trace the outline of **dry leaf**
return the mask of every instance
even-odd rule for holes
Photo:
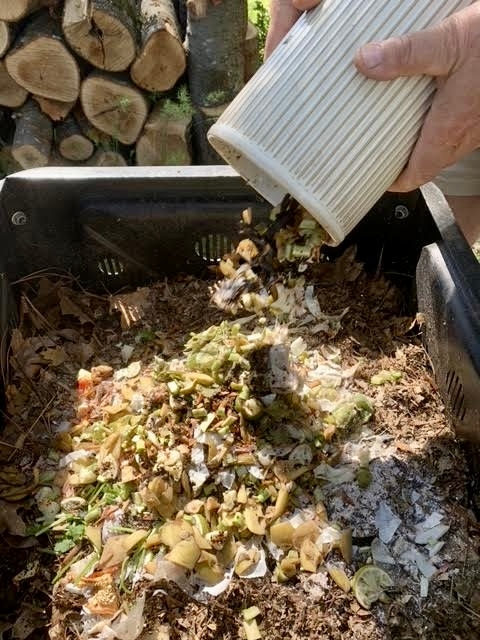
[[[69,315],[73,316],[77,318],[81,324],[92,323],[93,325],[93,320],[81,309],[79,305],[72,301],[70,297],[67,294],[68,289],[62,288],[59,291],[59,300],[61,312],[64,315]]]
[[[40,355],[52,366],[56,367],[62,364],[66,361],[68,357],[66,351],[61,347],[56,347],[54,348],[49,348],[42,351]]]
[[[125,330],[129,328],[141,320],[151,305],[149,298],[150,292],[149,288],[143,287],[134,292],[126,294],[121,294],[111,297],[110,302],[110,314],[113,311],[119,311],[121,314],[121,327]]]
[[[0,530],[2,533],[6,531],[15,536],[26,536],[26,528],[25,524],[17,512],[21,505],[13,504],[0,500]]]

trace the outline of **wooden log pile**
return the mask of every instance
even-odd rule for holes
[[[0,173],[5,174],[13,169],[43,166],[74,165],[104,166],[209,164],[222,162],[206,140],[206,132],[260,64],[256,31],[247,19],[247,0],[9,0],[0,3]]]

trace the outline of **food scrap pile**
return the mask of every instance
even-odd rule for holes
[[[121,639],[216,638],[333,638],[442,637],[443,616],[463,609],[472,612],[468,627],[473,628],[477,593],[464,569],[478,571],[479,564],[470,535],[476,525],[472,512],[457,505],[466,483],[461,452],[454,446],[420,346],[395,339],[418,326],[411,319],[399,318],[386,332],[395,349],[388,355],[377,355],[353,337],[352,310],[345,305],[325,312],[318,279],[322,230],[304,211],[295,208],[280,224],[278,211],[271,229],[253,228],[249,212],[243,212],[246,237],[218,266],[222,278],[213,286],[188,278],[110,297],[106,311],[105,300],[43,277],[35,280],[35,304],[26,292],[22,299],[23,321],[34,325],[30,338],[18,328],[13,334],[8,407],[13,422],[28,419],[30,407],[24,406],[34,380],[39,394],[50,385],[56,389],[39,419],[49,415],[49,437],[35,444],[33,470],[18,494],[0,495],[4,503],[30,498],[30,521],[15,533],[32,543],[32,548],[53,557],[49,638]],[[344,286],[352,291],[369,280],[350,249],[342,259]],[[50,314],[54,297],[58,297],[61,317],[74,317],[77,329],[53,329]],[[389,283],[376,279],[377,295],[384,301],[393,295]],[[451,496],[438,486],[441,477],[448,477]],[[167,331],[179,323],[184,315],[184,331]],[[12,637],[27,638],[17,624]],[[203,311],[209,297],[212,311],[208,319]],[[187,304],[198,298],[197,316]],[[42,569],[28,565],[38,580]],[[75,402],[69,396],[75,376]],[[432,606],[429,624],[423,619]]]

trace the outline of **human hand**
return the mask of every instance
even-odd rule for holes
[[[475,1],[472,5],[454,14],[435,27],[409,35],[389,39],[379,43],[369,43],[360,48],[355,57],[355,63],[359,71],[371,78],[378,80],[387,80],[399,77],[425,74],[436,78],[437,91],[425,120],[419,137],[405,169],[389,190],[401,192],[410,191],[436,177],[442,169],[453,164],[480,146],[480,83],[479,78],[480,42],[480,3]]]
[[[270,24],[266,40],[265,49],[265,59],[269,56],[281,40],[295,23],[302,11],[310,9],[320,4],[321,0],[270,0]]]

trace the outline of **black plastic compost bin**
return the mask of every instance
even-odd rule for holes
[[[0,232],[2,251],[0,261],[0,318],[4,359],[9,328],[15,324],[16,306],[11,283],[35,271],[68,272],[79,278],[85,286],[101,290],[116,291],[125,286],[133,287],[177,272],[204,273],[238,240],[238,226],[242,210],[251,206],[255,220],[266,218],[271,207],[263,200],[228,166],[134,168],[50,168],[25,171],[8,176],[0,185]],[[407,195],[386,194],[340,247],[326,250],[335,256],[353,242],[357,245],[359,258],[371,269],[382,272],[406,285],[414,302],[416,292],[419,312],[424,316],[426,345],[451,421],[459,436],[480,441],[480,266],[455,224],[451,212],[441,194],[432,184],[421,190]]]

